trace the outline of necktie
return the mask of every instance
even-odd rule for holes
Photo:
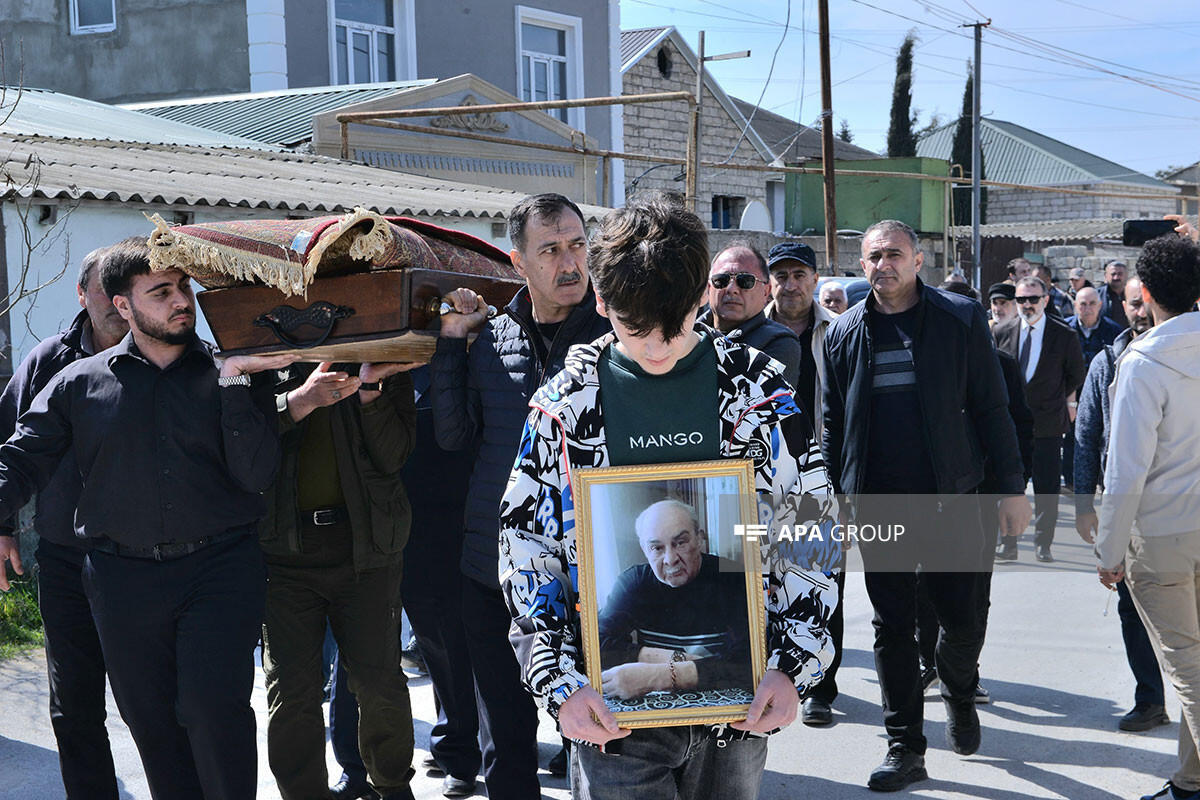
[[[1027,372],[1031,351],[1032,328],[1023,331],[1024,337],[1020,349],[1018,362],[1023,380],[1028,380]]]

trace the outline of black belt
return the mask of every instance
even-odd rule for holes
[[[118,544],[108,539],[97,539],[92,546],[95,550],[123,557],[163,561],[174,560],[187,556],[212,545],[247,535],[252,531],[240,528],[186,542],[176,542],[157,544],[150,547],[137,547]]]
[[[300,512],[300,521],[303,526],[326,527],[350,521],[348,512],[345,506],[340,506]]]

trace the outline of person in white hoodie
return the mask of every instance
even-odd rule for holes
[[[1200,247],[1184,237],[1169,235],[1147,242],[1136,264],[1144,301],[1156,325],[1130,344],[1117,361],[1112,397],[1112,426],[1095,549],[1101,582],[1110,588],[1124,579],[1183,707],[1179,732],[1180,767],[1159,791],[1141,800],[1200,798],[1200,759],[1194,734],[1200,733],[1200,524],[1200,426],[1196,423],[1200,402],[1200,313],[1191,313],[1200,294]]]

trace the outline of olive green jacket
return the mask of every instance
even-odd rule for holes
[[[411,509],[401,478],[401,470],[415,443],[416,413],[412,380],[406,372],[386,379],[381,397],[363,406],[356,392],[331,407],[335,453],[353,538],[354,567],[359,572],[399,563],[410,532]],[[266,494],[268,512],[260,527],[260,541],[267,558],[300,554],[301,548],[297,494],[298,455],[306,421],[293,422],[283,400],[279,419],[282,460],[276,481]],[[313,366],[299,364],[282,373],[275,391],[278,399],[303,383]],[[338,365],[354,374],[354,367]]]

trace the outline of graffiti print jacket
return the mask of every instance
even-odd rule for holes
[[[578,603],[578,579],[572,470],[609,466],[604,420],[600,406],[597,364],[603,348],[616,342],[611,333],[591,344],[573,347],[561,372],[534,395],[515,465],[501,504],[500,579],[514,621],[510,634],[527,688],[553,716],[572,692],[588,684],[582,651]],[[777,363],[758,351],[712,336],[717,358],[722,458],[753,458],[760,522],[769,528],[761,543],[767,615],[767,669],[779,669],[790,677],[802,694],[821,680],[835,655],[826,626],[839,600],[833,569],[841,552],[828,534],[837,510],[820,453]],[[822,542],[781,540],[778,534],[786,524],[791,532],[818,524],[827,532]],[[742,738],[749,735],[720,724],[712,730],[718,738]]]

